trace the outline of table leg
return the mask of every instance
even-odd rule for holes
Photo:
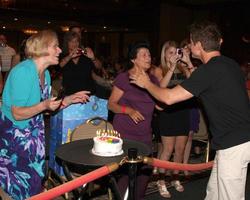
[[[109,178],[110,188],[112,191],[114,195],[114,199],[116,200],[120,200],[122,199],[117,185],[116,179],[111,175],[109,175]]]
[[[69,181],[73,180],[73,178],[71,174],[69,169],[68,168],[65,162],[62,161],[62,165],[65,176],[68,181]],[[78,190],[76,189],[72,191],[75,198],[79,200],[81,199],[81,196]]]

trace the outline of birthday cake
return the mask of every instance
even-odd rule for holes
[[[92,149],[92,153],[95,155],[99,156],[108,157],[117,156],[123,154],[122,145],[123,145],[123,141],[120,137],[120,134],[116,131],[110,130],[112,131],[98,130],[97,132],[97,136],[93,138],[94,142],[93,148]]]

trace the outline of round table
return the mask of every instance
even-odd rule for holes
[[[122,155],[111,157],[103,157],[94,155],[91,150],[92,150],[94,142],[93,139],[83,139],[61,145],[56,151],[56,155],[62,162],[63,169],[66,177],[69,181],[73,179],[70,172],[72,170],[79,173],[82,169],[87,170],[100,167],[107,164],[114,162],[119,163],[124,157],[128,155],[128,150],[132,148],[137,149],[137,156],[147,156],[151,154],[151,150],[148,146],[141,142],[123,139],[123,145],[122,149],[124,151]],[[111,175],[109,176],[111,188],[114,193],[115,199],[121,199],[117,186],[115,178]],[[73,192],[77,199],[80,195],[75,189]],[[129,185],[135,184],[135,178],[130,181]],[[136,170],[134,168],[132,173],[136,174]],[[132,166],[136,164],[130,164]],[[133,192],[134,197],[135,192]]]
[[[64,144],[59,147],[56,151],[56,156],[63,161],[69,164],[84,166],[92,167],[94,168],[98,167],[114,162],[120,162],[124,156],[127,156],[128,150],[128,149],[132,148],[136,148],[139,156],[147,156],[151,154],[151,150],[148,146],[141,142],[124,139],[123,140],[123,149],[124,153],[122,155],[111,157],[103,157],[94,155],[91,151],[93,147],[93,139],[82,139],[84,140],[79,140]]]

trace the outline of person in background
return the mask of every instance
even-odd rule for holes
[[[151,82],[146,73],[140,71],[130,76],[131,82],[147,90],[157,99],[169,105],[197,96],[201,99],[209,122],[209,129],[212,135],[211,145],[216,151],[213,168],[210,177],[207,187],[206,196],[205,200],[228,200],[245,199],[245,190],[247,170],[250,159],[250,110],[248,97],[245,84],[245,79],[239,65],[233,60],[220,54],[220,49],[222,42],[222,35],[217,25],[207,20],[202,22],[191,24],[190,30],[191,48],[193,57],[200,59],[203,64],[198,67],[187,80],[171,89],[166,89],[160,88]]]
[[[114,114],[113,125],[114,129],[120,133],[122,139],[128,139],[141,142],[147,145],[152,150],[152,144],[151,121],[154,108],[156,104],[153,98],[143,89],[141,89],[134,85],[129,83],[129,76],[135,73],[137,69],[143,70],[146,74],[149,69],[151,65],[151,55],[149,49],[149,45],[145,42],[135,42],[129,49],[128,55],[129,63],[127,70],[118,74],[114,81],[112,91],[108,103],[108,107]],[[149,178],[149,175],[147,171],[152,171],[148,169],[143,168],[139,170],[139,174],[137,180],[137,193],[135,199],[140,200],[144,199],[144,196]],[[128,185],[128,179],[127,175],[123,175],[118,181],[118,186],[123,197]],[[158,83],[157,79],[152,75],[149,75],[150,79],[155,83]]]
[[[1,72],[0,74],[0,97],[2,95],[3,85],[3,80]],[[0,69],[1,71],[1,67],[0,65]]]
[[[92,76],[95,82],[96,90],[96,96],[97,96],[104,99],[108,99],[110,95],[112,87],[112,80],[107,71],[104,67],[102,61],[101,63],[99,59],[97,59],[95,63],[95,66],[92,72]]]
[[[178,104],[173,105],[165,107],[163,111],[159,112],[158,121],[158,126],[159,132],[161,136],[162,146],[162,150],[159,159],[164,160],[169,160],[174,152],[173,158],[174,162],[182,163],[183,161],[184,151],[188,136],[189,128],[189,103],[185,101]],[[174,41],[168,41],[163,44],[161,55],[161,65],[152,72],[157,77],[160,82],[160,86],[164,88],[168,87],[170,88],[181,82],[188,77],[190,73],[187,67],[180,64],[186,61],[186,56],[183,52],[177,53],[177,43]],[[159,169],[159,180],[157,183],[158,188],[161,195],[166,198],[170,198],[172,196],[167,189],[165,182],[165,169]],[[177,191],[182,192],[184,191],[184,187],[181,184],[179,180],[179,171],[174,170],[172,175],[172,179],[171,183]]]
[[[66,107],[73,103],[84,103],[88,98],[88,91],[81,91],[66,97],[62,100],[57,100],[55,98],[50,98],[51,87],[50,84],[50,76],[47,68],[51,65],[58,64],[61,51],[58,45],[58,39],[56,33],[50,30],[45,30],[37,33],[30,37],[26,43],[26,53],[27,59],[19,63],[11,71],[8,77],[4,88],[2,100],[2,106],[0,112],[0,164],[1,173],[0,174],[0,187],[14,199],[18,199],[22,200],[39,193],[42,192],[42,180],[44,176],[45,160],[44,122],[43,117],[43,112],[49,110],[54,111],[60,107]]]
[[[82,27],[79,25],[74,25],[69,27],[69,32],[73,32],[79,35],[80,39],[80,43],[81,43],[82,37]]]
[[[194,133],[197,133],[199,129],[199,122],[200,116],[198,106],[198,102],[196,97],[193,97],[193,98],[189,100],[189,127],[190,125],[189,131],[187,143],[186,142],[183,159],[183,163],[186,164],[188,163],[192,146],[193,137]],[[183,56],[182,60],[180,64],[184,67],[190,71],[190,73],[187,73],[187,78],[189,78],[191,74],[198,66],[194,66],[192,57],[191,56],[190,41],[189,39],[185,39],[180,43],[180,47],[182,50]],[[184,171],[184,174],[188,180],[190,177],[190,175],[188,171]],[[199,147],[195,147],[196,152]],[[197,58],[195,63],[198,63]]]
[[[96,84],[100,83],[103,84],[103,82],[105,86],[110,87],[110,83],[107,82],[104,77],[107,77],[107,73],[103,66],[103,62],[98,58],[94,56],[94,51],[89,47],[83,45],[83,43],[82,38],[83,40],[82,34],[83,28],[79,25],[72,25],[74,26],[70,26],[69,31],[70,32],[76,33],[79,37],[80,45],[79,43],[79,48],[80,48],[84,51],[86,56],[91,58],[92,62],[94,63],[95,67],[92,74],[93,79],[98,83]],[[100,69],[101,71],[101,76],[100,73]],[[103,75],[105,76],[102,76]]]
[[[92,95],[96,94],[95,95],[103,99],[107,99],[109,96],[111,88],[111,83],[108,79],[108,75],[102,64],[99,59],[96,58],[94,53],[91,48],[88,47],[83,49],[80,46],[80,38],[78,33],[72,31],[65,34],[62,59],[61,59],[59,64],[62,69],[62,78],[63,76],[62,85],[65,93],[68,94],[84,89],[91,91]],[[103,88],[98,87],[103,85]]]
[[[124,71],[124,63],[125,65],[124,60],[123,58],[116,58],[113,63],[113,70],[114,70],[112,74],[112,78],[114,78],[120,73]]]
[[[12,58],[11,65],[12,68],[20,62],[26,59],[25,50],[26,43],[26,39],[24,39],[21,43],[20,48],[16,55],[15,54]]]
[[[59,64],[62,69],[62,75],[63,77],[62,84],[65,94],[71,94],[82,89],[91,91],[92,95],[95,91],[94,81],[92,77],[92,72],[95,66],[94,66],[93,62],[95,58],[93,51],[89,49],[89,52],[83,52],[83,49],[80,48],[80,38],[78,34],[73,32],[67,32],[64,38],[62,58],[60,60]]]
[[[119,58],[115,58],[111,61],[107,62],[107,61],[102,63],[106,64],[105,63],[107,64],[104,67],[106,71],[108,74],[108,76],[110,80],[114,80],[116,76],[120,73],[124,71],[124,67],[127,63],[126,59],[125,59],[121,57],[117,57]]]
[[[6,80],[8,73],[11,68],[11,62],[12,58],[16,53],[14,49],[7,44],[7,39],[5,35],[4,34],[0,34],[0,55],[1,59],[2,73],[3,80]]]
[[[70,26],[69,31],[69,32],[76,33],[79,37],[80,45],[79,43],[79,48],[80,48],[87,52],[88,51],[94,52],[93,51],[91,48],[84,45],[85,43],[84,44],[82,34],[83,28],[79,25],[72,25],[74,26]],[[93,61],[95,65],[95,61],[98,61],[96,57]],[[98,66],[98,63],[97,64]]]

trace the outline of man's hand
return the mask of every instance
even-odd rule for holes
[[[145,88],[147,84],[151,82],[149,78],[149,77],[145,71],[137,69],[137,71],[136,69],[133,75],[132,73],[129,77],[130,79],[130,83],[136,84],[138,86],[142,88]]]

